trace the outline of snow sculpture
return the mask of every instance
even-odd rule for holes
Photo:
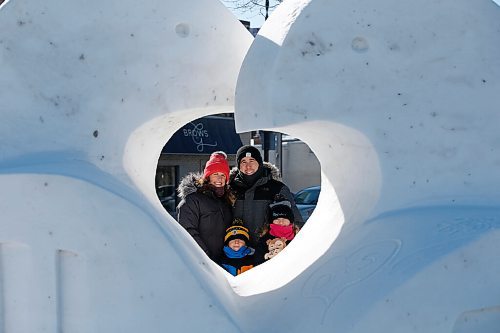
[[[237,331],[237,325],[228,314],[223,295],[232,293],[221,273],[203,255],[193,242],[159,205],[154,188],[154,175],[159,154],[165,142],[184,122],[210,114],[233,111],[235,85],[242,60],[253,38],[219,1],[65,1],[12,0],[3,4],[0,11],[0,136],[1,145],[0,168],[0,197],[2,216],[0,226],[1,284],[0,325],[2,332],[165,332],[170,326],[187,332],[202,331],[208,326],[216,326],[222,331]],[[186,320],[185,313],[202,313],[203,320]]]
[[[329,332],[492,332],[499,326],[498,249],[500,222],[498,156],[500,136],[496,128],[499,119],[500,9],[489,0],[403,1],[323,1],[289,0],[279,7],[254,41],[241,25],[218,1],[97,1],[77,2],[12,0],[0,6],[0,137],[2,144],[0,163],[2,221],[0,225],[0,322],[5,332],[122,332],[207,331],[207,327],[220,332],[302,331]],[[155,197],[153,176],[157,157],[165,141],[185,122],[208,114],[232,111],[237,78],[236,121],[237,130],[273,129],[299,137],[311,146],[322,164],[322,195],[317,209],[297,239],[276,258],[234,279],[210,262],[176,223],[164,212]]]
[[[308,330],[314,321],[316,331],[361,332],[475,332],[494,332],[500,325],[498,276],[500,269],[496,256],[500,234],[498,151],[500,147],[500,133],[497,128],[500,112],[500,42],[500,8],[491,1],[343,1],[290,1],[284,3],[264,26],[247,54],[238,79],[236,106],[237,130],[244,131],[261,128],[290,133],[308,143],[322,164],[322,192],[318,207],[295,242],[284,250],[295,256],[275,258],[278,269],[270,275],[286,279],[294,266],[296,279],[275,292],[280,297],[268,298],[261,295],[252,307],[281,308],[275,326],[266,322],[260,329],[281,330],[288,314],[296,312],[300,320],[286,327],[298,332]],[[255,270],[246,275],[242,290],[255,290],[253,273],[267,283],[265,273]],[[337,234],[342,227],[332,247],[325,239]]]

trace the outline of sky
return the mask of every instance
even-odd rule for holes
[[[259,13],[259,11],[247,12],[240,11],[230,8],[230,5],[221,0],[222,3],[229,8],[238,19],[243,20],[250,21],[250,24],[252,28],[259,28],[264,24],[265,20],[264,21],[264,16]]]
[[[2,329],[7,332],[225,332],[462,333],[466,332],[497,333],[500,326],[500,301],[498,247],[500,243],[499,170],[500,74],[498,32],[500,9],[482,1],[454,0],[421,0],[401,9],[399,0],[364,1],[366,8],[355,8],[352,1],[313,1],[297,16],[297,8],[283,7],[280,16],[269,19],[265,36],[255,39],[216,1],[150,1],[122,0],[119,6],[103,1],[24,0],[7,2],[0,12],[0,212],[0,277]],[[163,210],[154,190],[154,175],[159,153],[171,134],[188,121],[209,114],[234,111],[240,131],[269,127],[301,139],[313,150],[322,165],[322,190],[316,210],[291,244],[273,260],[234,278],[208,259],[187,232]],[[463,21],[463,12],[474,16]],[[344,20],[351,14],[358,20]]]
[[[232,10],[234,9],[228,7],[235,15],[238,19],[250,21],[250,24],[252,28],[258,27],[259,28],[264,24],[265,20],[264,21],[264,16],[259,13],[258,11],[256,12],[244,12],[236,10]],[[500,5],[500,0],[491,0],[494,2],[499,5]],[[228,6],[225,2],[221,0],[221,1],[224,5]]]

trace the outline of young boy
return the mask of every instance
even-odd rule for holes
[[[235,219],[230,227],[226,229],[226,234],[224,240],[223,254],[220,260],[220,265],[227,271],[234,276],[238,275],[254,267],[254,249],[245,245],[250,241],[248,229],[243,226],[243,221],[240,219]]]

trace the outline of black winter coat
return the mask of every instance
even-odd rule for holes
[[[181,200],[177,208],[177,220],[195,240],[198,244],[212,260],[217,261],[223,253],[225,230],[231,225],[232,219],[232,213],[230,203],[226,195],[219,199],[210,188],[206,185],[201,186],[198,180],[202,178],[201,174],[190,173],[182,179],[178,189],[178,194]]]
[[[233,217],[243,219],[245,226],[250,230],[250,247],[256,247],[259,232],[263,225],[273,221],[268,221],[268,205],[275,200],[278,194],[289,200],[292,205],[292,210],[294,214],[295,224],[302,228],[304,223],[300,213],[295,204],[293,196],[289,188],[285,184],[280,181],[279,170],[273,165],[267,162],[263,162],[263,175],[253,185],[249,187],[240,176],[237,168],[233,168],[230,173],[230,180],[229,185],[232,193],[235,197],[235,201],[233,205]]]

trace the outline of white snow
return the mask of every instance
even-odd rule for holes
[[[500,8],[490,0],[352,1],[287,0],[274,12],[255,40],[219,1],[98,1],[76,2],[13,0],[3,3],[0,12],[0,176],[1,180],[0,201],[0,323],[6,332],[163,332],[168,331],[265,332],[364,332],[493,333],[500,327],[500,301],[498,247],[500,239],[499,173],[500,121]],[[234,279],[208,259],[195,243],[162,208],[155,195],[153,175],[160,150],[171,135],[186,122],[207,114],[235,111],[237,130],[274,129],[306,141],[322,165],[322,191],[317,209],[295,241],[280,256]]]

